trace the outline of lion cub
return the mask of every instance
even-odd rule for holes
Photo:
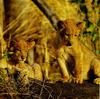
[[[67,46],[65,45],[61,46],[59,50],[58,51],[58,61],[62,71],[63,76],[65,77],[67,81],[70,79],[70,76],[68,68],[69,65],[67,63],[67,67],[65,63],[67,61],[68,63],[68,60],[71,54],[72,57],[73,55],[74,61],[75,59],[75,64],[73,72],[74,77],[73,78],[74,82],[77,83],[83,83],[83,80],[85,80],[89,79],[88,74],[90,70],[91,69],[92,69],[94,73],[98,78],[94,79],[94,83],[99,84],[100,84],[100,61],[94,53],[90,50],[83,44],[82,44],[78,38],[79,34],[81,29],[78,26],[74,21],[75,20],[71,20],[69,19],[67,20],[59,23],[62,29],[61,32],[63,36],[63,40],[66,36],[67,38],[70,42],[71,46]]]

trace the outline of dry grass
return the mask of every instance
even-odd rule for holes
[[[10,43],[13,39],[18,38],[24,39],[26,41],[35,41],[35,47],[33,48],[34,52],[34,56],[36,60],[33,61],[36,62],[40,65],[43,70],[43,75],[44,77],[46,73],[44,73],[45,71],[43,67],[45,67],[44,65],[44,61],[48,65],[47,69],[49,68],[49,73],[50,79],[48,80],[54,80],[50,82],[55,82],[61,80],[62,80],[62,74],[60,70],[59,65],[55,60],[56,60],[56,48],[55,46],[57,42],[56,43],[56,38],[57,34],[55,30],[47,19],[43,14],[31,0],[5,0],[10,2],[5,4],[5,15],[6,15],[4,23],[4,29],[3,34],[4,32],[4,38],[7,44],[7,46],[9,49],[10,45]],[[21,76],[20,78],[20,73],[16,75],[16,68],[15,70],[15,74],[11,73],[12,71],[13,70],[9,70],[9,67],[7,68],[3,68],[5,69],[0,68],[0,96],[7,96],[11,98],[11,99],[15,99],[15,97],[19,99],[19,98],[24,99],[24,97],[26,97],[30,99],[41,99],[41,96],[42,98],[44,94],[46,94],[48,99],[55,99],[52,94],[53,91],[51,87],[45,84],[47,79],[42,80],[44,81],[31,80],[29,78],[29,83],[26,85],[23,84],[23,80]],[[86,24],[84,20],[85,20],[85,13],[82,12],[80,8],[80,5],[86,5],[88,8],[88,5],[80,3],[79,4],[77,3],[65,2],[65,0],[58,0],[60,1],[54,0],[43,0],[46,4],[49,8],[50,7],[53,12],[62,20],[68,19],[70,18],[74,19],[78,22],[80,21]],[[86,32],[82,31],[82,33],[80,37],[80,40],[88,47],[96,53],[96,51],[100,52],[100,46],[99,48],[100,42],[100,38],[96,40],[95,44],[92,42],[94,35],[93,33],[96,31],[95,36],[96,34],[96,38],[99,34],[100,37],[100,27],[96,22],[93,21],[97,21],[100,20],[98,13],[99,12],[96,12],[92,9],[94,12],[91,14],[94,15],[96,14],[97,20],[94,20],[95,16],[91,17],[89,17],[90,22],[92,23],[91,26],[94,26],[94,30],[91,30],[91,27],[86,27]],[[61,90],[57,97],[57,99],[60,99],[60,97],[63,92]],[[92,35],[88,34],[88,30],[90,31]],[[56,79],[55,80],[55,75],[58,75]],[[98,10],[98,5],[97,8],[96,10]],[[11,72],[9,74],[8,70],[9,71]],[[52,50],[52,51],[50,50],[51,48]],[[6,50],[9,51],[8,49]],[[51,66],[50,68],[49,65]],[[22,98],[20,97],[23,96]],[[48,56],[49,54],[49,58]],[[45,61],[44,59],[45,57]],[[45,93],[44,91],[45,89]]]

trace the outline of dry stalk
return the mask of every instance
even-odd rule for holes
[[[37,32],[39,30],[35,28],[37,27],[33,27],[32,29],[28,29],[25,31],[24,31],[20,34],[15,34],[15,36],[13,35],[15,38],[20,37],[21,37],[25,36],[27,39],[28,35],[31,35]]]
[[[16,25],[17,25],[20,20],[20,18],[21,18],[25,15],[26,11],[29,11],[27,9],[29,8],[30,4],[28,4],[17,17],[16,19],[11,22],[6,26],[6,30],[4,31],[4,35],[5,34]]]
[[[0,58],[2,58],[3,54],[4,51],[6,46],[4,45],[6,45],[3,38],[3,26],[4,14],[4,4],[3,0],[0,0]]]

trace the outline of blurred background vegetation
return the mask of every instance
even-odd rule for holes
[[[8,46],[9,48],[9,40],[14,39],[14,37],[21,38],[22,38],[27,41],[29,40],[31,41],[35,41],[36,44],[35,49],[33,48],[35,55],[36,58],[37,54],[40,59],[42,55],[44,58],[44,50],[42,47],[47,43],[48,48],[48,52],[50,53],[51,62],[55,60],[55,49],[53,48],[55,45],[55,40],[57,33],[54,28],[46,17],[36,5],[30,0],[4,0],[5,13],[4,14],[4,25],[3,30],[5,35],[4,36],[5,39]],[[80,41],[91,50],[99,57],[100,57],[100,0],[43,0],[43,1],[48,8],[61,20],[72,19],[76,20],[76,22],[81,22],[83,23],[85,28],[84,29],[80,34]],[[5,61],[5,66],[6,64],[5,60],[2,64],[2,60],[1,62],[2,66],[0,68],[0,86],[2,90],[2,83],[4,86],[3,88],[6,88],[8,92],[12,91],[18,90],[23,90],[25,86],[21,86],[17,85],[16,74],[14,77],[13,73],[14,71],[12,68],[4,67],[4,63]],[[56,61],[51,67],[51,74],[50,76],[52,80],[57,81],[62,77],[60,72],[61,72],[57,63]],[[8,61],[13,53],[14,52],[9,52],[7,49],[4,54],[4,58]],[[29,70],[28,67],[29,66],[26,66],[26,70],[25,72],[27,76],[29,72],[32,74]],[[49,42],[45,41],[44,37],[47,37],[48,41]],[[37,62],[38,64],[38,59],[33,61],[34,63]],[[18,83],[22,84],[20,80]],[[24,69],[23,68],[21,72],[23,72]],[[43,64],[40,63],[41,67]],[[31,77],[29,78],[33,78],[35,77]],[[37,50],[36,48],[37,46]]]
[[[97,55],[100,57],[100,0],[43,0],[50,9],[62,20],[69,19],[75,19],[77,23],[78,22],[82,22],[85,26],[85,30],[83,31],[81,31],[80,38],[81,41],[91,50]]]
[[[91,50],[97,55],[100,57],[100,0],[43,0],[43,1],[46,5],[60,20],[71,19],[75,19],[77,23],[78,22],[82,22],[85,26],[85,30],[83,31],[81,31],[80,38],[81,41]],[[5,0],[6,10],[5,8],[6,16],[6,23],[5,27],[13,20],[17,17],[24,8],[28,6],[26,5],[29,4],[30,4],[30,6],[27,10],[27,8],[26,9],[23,16],[20,17],[20,22],[17,21],[17,24],[18,22],[20,28],[21,24],[22,21],[23,25],[23,32],[25,29],[27,25],[30,24],[30,23],[34,25],[34,28],[35,26],[37,30],[43,33],[48,34],[48,33],[50,34],[48,38],[50,39],[48,40],[52,39],[52,35],[54,35],[54,31],[55,31],[52,26],[48,20],[34,3],[31,4],[30,0],[14,0],[16,1],[10,0]],[[18,26],[17,26],[15,27],[6,32],[11,32],[13,33]],[[33,20],[33,23],[30,22]],[[30,17],[30,21],[29,19],[28,17]],[[6,30],[6,28],[3,29]],[[27,30],[28,32],[28,27]],[[17,13],[14,13],[15,12]]]

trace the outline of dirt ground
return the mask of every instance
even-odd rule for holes
[[[45,82],[41,82],[39,81],[35,80],[31,82],[30,85],[25,86],[19,85],[18,91],[17,93],[15,92],[6,92],[6,90],[4,94],[3,91],[0,95],[1,97],[0,99],[99,99],[99,85],[92,84],[86,81],[87,82],[83,82],[85,83],[80,85],[79,84],[69,83],[64,83],[58,82],[54,84],[47,83],[44,81]],[[20,89],[21,87],[21,91]]]

